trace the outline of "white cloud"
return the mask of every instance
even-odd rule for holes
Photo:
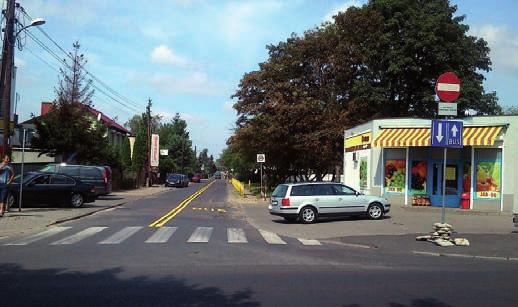
[[[511,31],[506,27],[502,26],[496,26],[488,24],[480,27],[475,27],[470,30],[470,34],[475,36],[484,38],[487,41],[490,48],[490,57],[493,63],[494,68],[497,69],[514,71],[518,72],[518,53],[515,51],[518,50],[518,33]]]
[[[169,64],[174,66],[183,67],[187,67],[192,66],[192,63],[186,58],[176,54],[168,47],[165,45],[160,45],[152,50],[150,57],[152,62],[159,64]]]
[[[157,73],[153,74],[147,78],[149,85],[162,92],[168,94],[173,94],[184,93],[206,95],[214,95],[223,93],[225,89],[223,85],[215,81],[209,79],[208,75],[203,72],[192,72],[182,76],[176,76],[171,74]]]
[[[338,14],[340,12],[345,12],[349,7],[356,6],[360,6],[362,1],[358,0],[351,0],[333,8],[333,10],[326,15],[323,20],[326,22],[334,22],[333,16]]]

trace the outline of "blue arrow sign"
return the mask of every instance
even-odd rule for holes
[[[463,147],[463,121],[434,120],[432,119],[431,136],[431,146],[438,147],[461,148]]]

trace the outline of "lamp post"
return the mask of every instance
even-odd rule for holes
[[[24,170],[24,156],[25,152],[26,136],[26,130],[24,127],[23,131],[22,146],[22,155],[20,181],[19,201],[18,209],[20,209],[17,211],[21,212],[22,201],[23,191]]]
[[[39,26],[45,23],[44,18],[37,18],[31,21],[31,24],[23,27],[15,33],[15,24],[16,20],[15,15],[15,0],[7,0],[7,4],[5,12],[6,20],[6,26],[4,30],[4,36],[2,52],[2,60],[0,78],[0,97],[2,105],[3,131],[3,138],[2,147],[4,155],[9,153],[10,123],[10,114],[11,92],[14,63],[14,48],[16,39],[20,32],[32,26]]]

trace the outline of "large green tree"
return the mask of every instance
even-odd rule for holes
[[[343,158],[343,130],[379,117],[399,117],[404,116],[429,118],[436,116],[436,99],[434,87],[437,76],[446,71],[454,71],[462,79],[462,94],[459,100],[459,114],[470,108],[482,114],[494,114],[500,112],[495,93],[486,93],[483,88],[483,71],[490,71],[489,49],[485,40],[468,35],[468,26],[463,24],[464,16],[455,15],[457,8],[446,0],[372,0],[361,7],[353,7],[334,16],[334,21],[308,31],[302,36],[293,35],[284,42],[268,46],[269,59],[259,65],[259,70],[250,72],[244,75],[234,96],[238,100],[234,106],[238,113],[235,133],[228,141],[230,152],[246,161],[255,161],[256,153],[266,153],[265,168],[271,184],[285,180],[289,175],[308,180],[307,174],[315,174],[318,181],[323,173],[333,173]]]
[[[53,103],[51,112],[39,117],[32,117],[36,126],[37,134],[32,141],[33,146],[41,150],[42,154],[48,154],[52,156],[62,155],[63,161],[76,161],[80,163],[106,163],[109,155],[108,141],[105,136],[106,128],[95,119],[87,110],[92,105],[91,98],[93,94],[91,87],[91,81],[84,72],[84,66],[87,61],[79,51],[81,45],[77,42],[73,44],[73,50],[70,54],[71,61],[66,62],[66,67],[62,69],[59,85],[55,90],[57,97]]]

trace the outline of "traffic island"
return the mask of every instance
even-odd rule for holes
[[[436,223],[433,225],[434,231],[429,235],[421,236],[417,236],[416,239],[418,241],[423,241],[432,242],[439,246],[445,247],[452,246],[469,246],[470,244],[468,240],[464,238],[453,238],[452,235],[454,229],[452,225],[445,223]]]

